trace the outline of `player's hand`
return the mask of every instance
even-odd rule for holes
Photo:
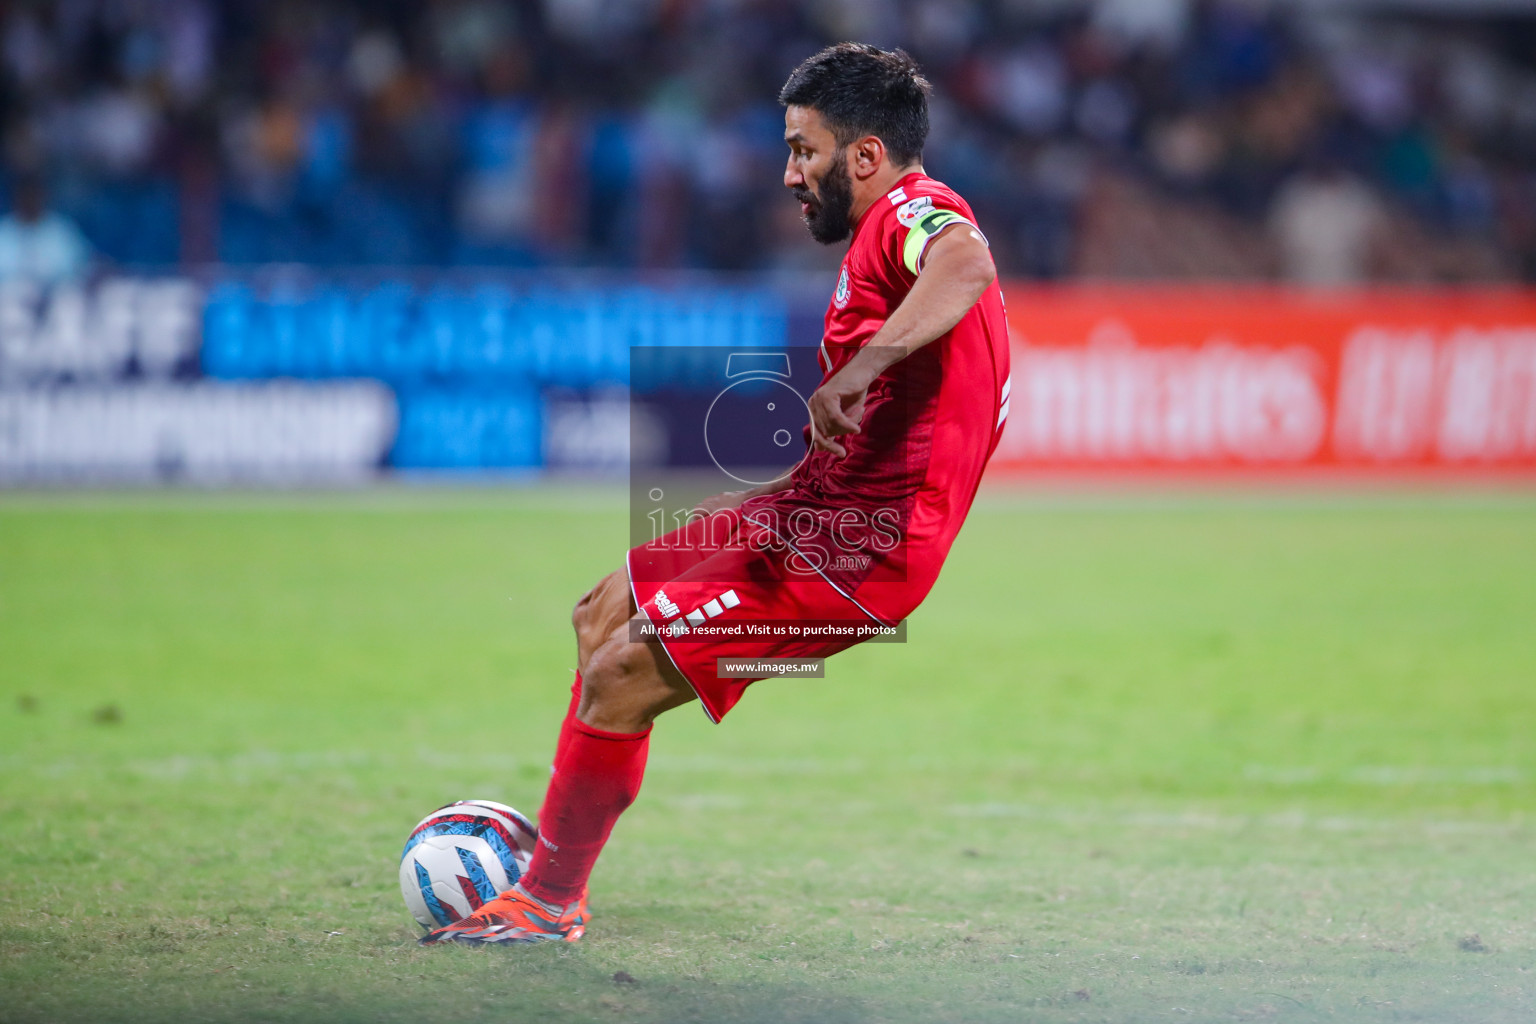
[[[814,448],[830,452],[840,458],[846,457],[847,450],[836,438],[859,432],[870,382],[855,376],[845,376],[845,367],[814,392],[807,403],[811,414],[812,442]]]

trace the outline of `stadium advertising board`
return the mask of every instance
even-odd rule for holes
[[[1083,288],[1054,290],[1015,284],[1006,290],[1013,343],[1011,415],[992,468],[1013,473],[1089,472],[1216,473],[1316,471],[1350,474],[1416,473],[1450,475],[1470,472],[1536,477],[1536,297],[1521,292],[1305,294],[1266,289]]]
[[[0,285],[0,484],[157,481],[269,483],[366,479],[382,471],[621,473],[639,451],[649,465],[677,459],[651,449],[696,440],[697,430],[635,430],[628,387],[633,350],[666,347],[671,385],[690,384],[705,402],[719,392],[724,352],[815,344],[827,298],[821,287],[781,291],[761,281],[692,279],[660,287],[624,279],[464,280],[438,274],[398,280],[307,279],[297,282],[223,272],[202,277],[113,277],[83,286]],[[991,471],[995,475],[1276,477],[1288,474],[1461,476],[1471,474],[1536,479],[1536,292],[1381,291],[1330,295],[1229,287],[1040,287],[1015,282],[1006,288],[1014,347],[1009,420]],[[676,361],[691,352],[709,357],[685,374]],[[675,397],[649,410],[692,410]]]
[[[533,474],[544,470],[618,474],[631,451],[626,383],[631,346],[781,345],[786,332],[784,302],[770,289],[697,279],[662,286],[626,279],[573,276],[556,281],[511,275],[314,273],[290,267],[242,272],[212,267],[191,277],[116,277],[50,287],[15,281],[0,283],[0,485],[121,483],[266,484],[350,482],[389,472]]]
[[[205,379],[200,368],[205,302],[203,287],[189,279],[112,277],[89,284],[43,288],[25,280],[0,283],[0,483],[138,483],[174,480],[199,484],[329,482],[366,477],[376,470],[395,433],[396,406],[387,389],[367,380],[312,383],[281,380],[226,382]]]

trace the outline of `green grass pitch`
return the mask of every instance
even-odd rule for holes
[[[536,812],[573,665],[568,609],[587,585],[620,562],[625,522],[619,492],[529,489],[266,495],[12,495],[0,498],[0,1022],[122,1021],[1109,1022],[1176,1021],[1530,1022],[1536,1015],[1536,500],[1529,495],[1118,499],[984,495],[905,645],[868,645],[831,661],[827,680],[761,683],[721,727],[686,707],[659,722],[645,788],[596,869],[589,936],[581,945],[497,950],[419,948],[395,880],[405,832],[425,812],[452,799],[485,796]]]

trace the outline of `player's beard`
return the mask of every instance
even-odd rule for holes
[[[798,188],[793,191],[796,199],[811,206],[804,218],[812,237],[821,244],[833,244],[845,240],[851,232],[852,186],[844,152],[838,151],[822,180],[819,195],[813,195],[809,189]]]

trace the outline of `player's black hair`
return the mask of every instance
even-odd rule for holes
[[[932,89],[913,59],[901,48],[887,51],[868,44],[844,42],[829,47],[806,59],[793,71],[778,95],[782,106],[804,106],[818,112],[830,127],[839,146],[845,146],[865,135],[879,136],[897,167],[919,163],[929,128],[927,98]]]

